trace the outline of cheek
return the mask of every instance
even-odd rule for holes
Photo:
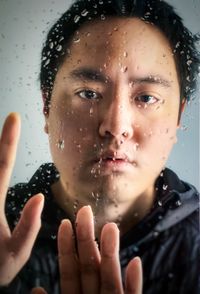
[[[176,135],[177,127],[176,122],[175,120],[169,121],[171,120],[164,120],[151,125],[151,126],[146,132],[144,138],[143,136],[144,142],[144,149],[146,149],[146,162],[148,162],[152,166],[157,164],[161,166],[166,163],[167,160],[171,150],[174,144],[176,143],[177,139]]]
[[[88,146],[92,144],[96,136],[97,124],[95,120],[87,114],[83,107],[82,111],[74,109],[72,110],[68,108],[66,111],[54,111],[54,112],[49,122],[50,145],[51,147],[52,155],[58,157],[67,162],[77,161],[81,161],[81,157],[88,152]]]

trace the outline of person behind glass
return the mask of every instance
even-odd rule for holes
[[[177,175],[165,167],[170,152],[177,139],[176,134],[185,105],[191,98],[195,90],[199,64],[199,54],[195,44],[198,39],[183,24],[181,19],[170,5],[163,1],[145,0],[141,1],[120,1],[115,0],[101,1],[75,1],[70,9],[63,14],[50,30],[42,52],[40,77],[42,94],[44,102],[45,131],[48,135],[53,164],[43,164],[28,183],[20,184],[7,190],[15,159],[20,130],[20,119],[18,114],[13,113],[8,116],[3,127],[0,144],[0,190],[1,198],[0,277],[1,293],[113,293],[199,293],[199,252],[200,238],[198,228],[198,192],[193,186],[180,180]]]

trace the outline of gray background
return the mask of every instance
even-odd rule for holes
[[[42,111],[42,101],[39,89],[38,74],[39,74],[40,52],[48,30],[54,22],[68,7],[72,1],[56,0],[58,1],[40,0],[0,0],[0,128],[6,116],[9,112],[16,111],[20,113],[22,120],[22,130],[17,157],[12,179],[11,184],[28,180],[41,163],[51,161],[48,145],[48,140],[43,130],[44,122]],[[182,126],[178,133],[178,141],[171,155],[167,165],[178,173],[181,178],[191,183],[200,188],[199,173],[200,162],[199,157],[199,114],[200,110],[199,101],[199,88],[196,94],[196,98],[187,108],[182,119]],[[200,31],[200,0],[195,0],[191,1],[185,0],[170,0],[169,2],[177,8],[177,12],[182,16],[186,24],[192,32],[196,33]]]

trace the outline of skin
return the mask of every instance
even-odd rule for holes
[[[27,203],[24,208],[19,222],[11,234],[4,211],[6,196],[7,191],[16,155],[17,146],[20,132],[20,120],[19,115],[14,114],[10,114],[5,121],[0,139],[0,232],[1,230],[0,239],[0,285],[6,285],[11,282],[15,275],[17,274],[29,257],[33,245],[41,225],[40,216],[43,206],[43,196],[39,194],[35,196],[29,201]]]
[[[155,196],[154,183],[164,166],[175,141],[178,124],[178,115],[180,104],[180,91],[174,58],[168,41],[157,28],[136,18],[110,18],[104,21],[96,21],[92,26],[84,25],[76,34],[70,45],[70,54],[59,69],[54,85],[49,114],[46,118],[45,130],[49,135],[49,139],[52,157],[61,175],[60,181],[55,184],[52,188],[55,198],[59,204],[72,218],[77,209],[89,203],[96,217],[96,235],[99,235],[102,227],[107,221],[118,222],[122,234],[146,215],[152,206]],[[59,142],[62,142],[63,148],[59,148]],[[92,69],[96,74],[91,74]]]
[[[142,273],[141,262],[139,258],[133,259],[129,264],[126,271],[125,289],[123,289],[120,271],[119,252],[119,231],[116,224],[111,223],[104,226],[101,236],[101,253],[96,244],[94,236],[94,221],[91,207],[87,206],[80,209],[77,215],[76,222],[77,224],[75,233],[69,220],[63,220],[59,228],[58,235],[58,243],[59,261],[61,290],[62,294],[68,293],[77,294],[99,293],[104,294],[118,293],[141,294],[142,288]],[[44,202],[44,198],[42,194],[35,195],[27,202],[23,210],[19,221],[12,233],[9,229],[4,210],[7,190],[15,159],[20,132],[20,118],[18,114],[12,112],[5,121],[0,139],[0,229],[1,233],[0,238],[0,286],[8,285],[14,278],[28,260],[34,243],[41,225],[41,214]],[[39,288],[35,288],[30,292],[35,294],[46,293],[45,289]],[[76,236],[78,248],[78,253],[75,247],[74,232]],[[111,267],[113,271],[108,271]]]
[[[62,178],[52,187],[54,196],[59,205],[74,219],[74,213],[81,207],[76,216],[77,227],[73,233],[71,222],[67,220],[63,221],[59,228],[58,239],[59,262],[62,293],[112,293],[127,293],[142,294],[142,275],[141,262],[139,258],[130,261],[127,267],[125,279],[125,289],[123,289],[121,278],[119,256],[119,230],[115,223],[120,219],[119,229],[122,234],[143,217],[151,208],[155,195],[154,187],[155,181],[164,166],[173,145],[176,141],[176,132],[178,125],[179,97],[180,93],[176,69],[172,53],[168,41],[156,28],[137,19],[110,19],[103,22],[95,22],[91,29],[85,25],[77,34],[81,41],[71,43],[71,53],[60,68],[56,77],[49,116],[46,116],[45,130],[49,135],[52,156]],[[43,196],[39,194],[32,197],[25,206],[18,224],[13,232],[9,230],[4,211],[6,194],[15,158],[20,131],[20,120],[18,115],[12,113],[5,121],[0,141],[0,207],[1,211],[0,226],[1,230],[0,243],[0,285],[9,284],[27,261],[41,225],[40,217],[43,206]],[[85,67],[101,73],[101,79],[88,79],[85,74]],[[46,293],[44,289],[35,288],[32,293]],[[102,248],[100,252],[95,241],[97,235]],[[76,236],[78,251],[76,251],[73,234]],[[64,141],[64,148],[58,148],[59,142]],[[80,68],[85,75],[80,79]],[[74,202],[79,201],[74,209]],[[95,226],[92,210],[95,215]]]

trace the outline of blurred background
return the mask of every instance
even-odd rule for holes
[[[40,53],[47,33],[52,25],[70,5],[73,1],[61,0],[54,1],[44,0],[0,0],[0,127],[2,127],[3,122],[8,113],[15,111],[20,113],[22,121],[22,130],[14,172],[12,177],[11,184],[27,181],[42,163],[51,161],[47,135],[43,132],[44,124],[44,120],[42,110],[42,101],[39,86]],[[199,140],[200,136],[199,118],[200,110],[200,87],[198,87],[196,94],[196,98],[188,105],[182,119],[181,126],[178,132],[178,141],[168,161],[167,166],[173,169],[184,180],[193,184],[200,190],[199,170],[200,168],[200,144]],[[168,0],[166,1],[173,5],[178,13],[183,19],[186,26],[194,33],[200,32],[200,0]]]

